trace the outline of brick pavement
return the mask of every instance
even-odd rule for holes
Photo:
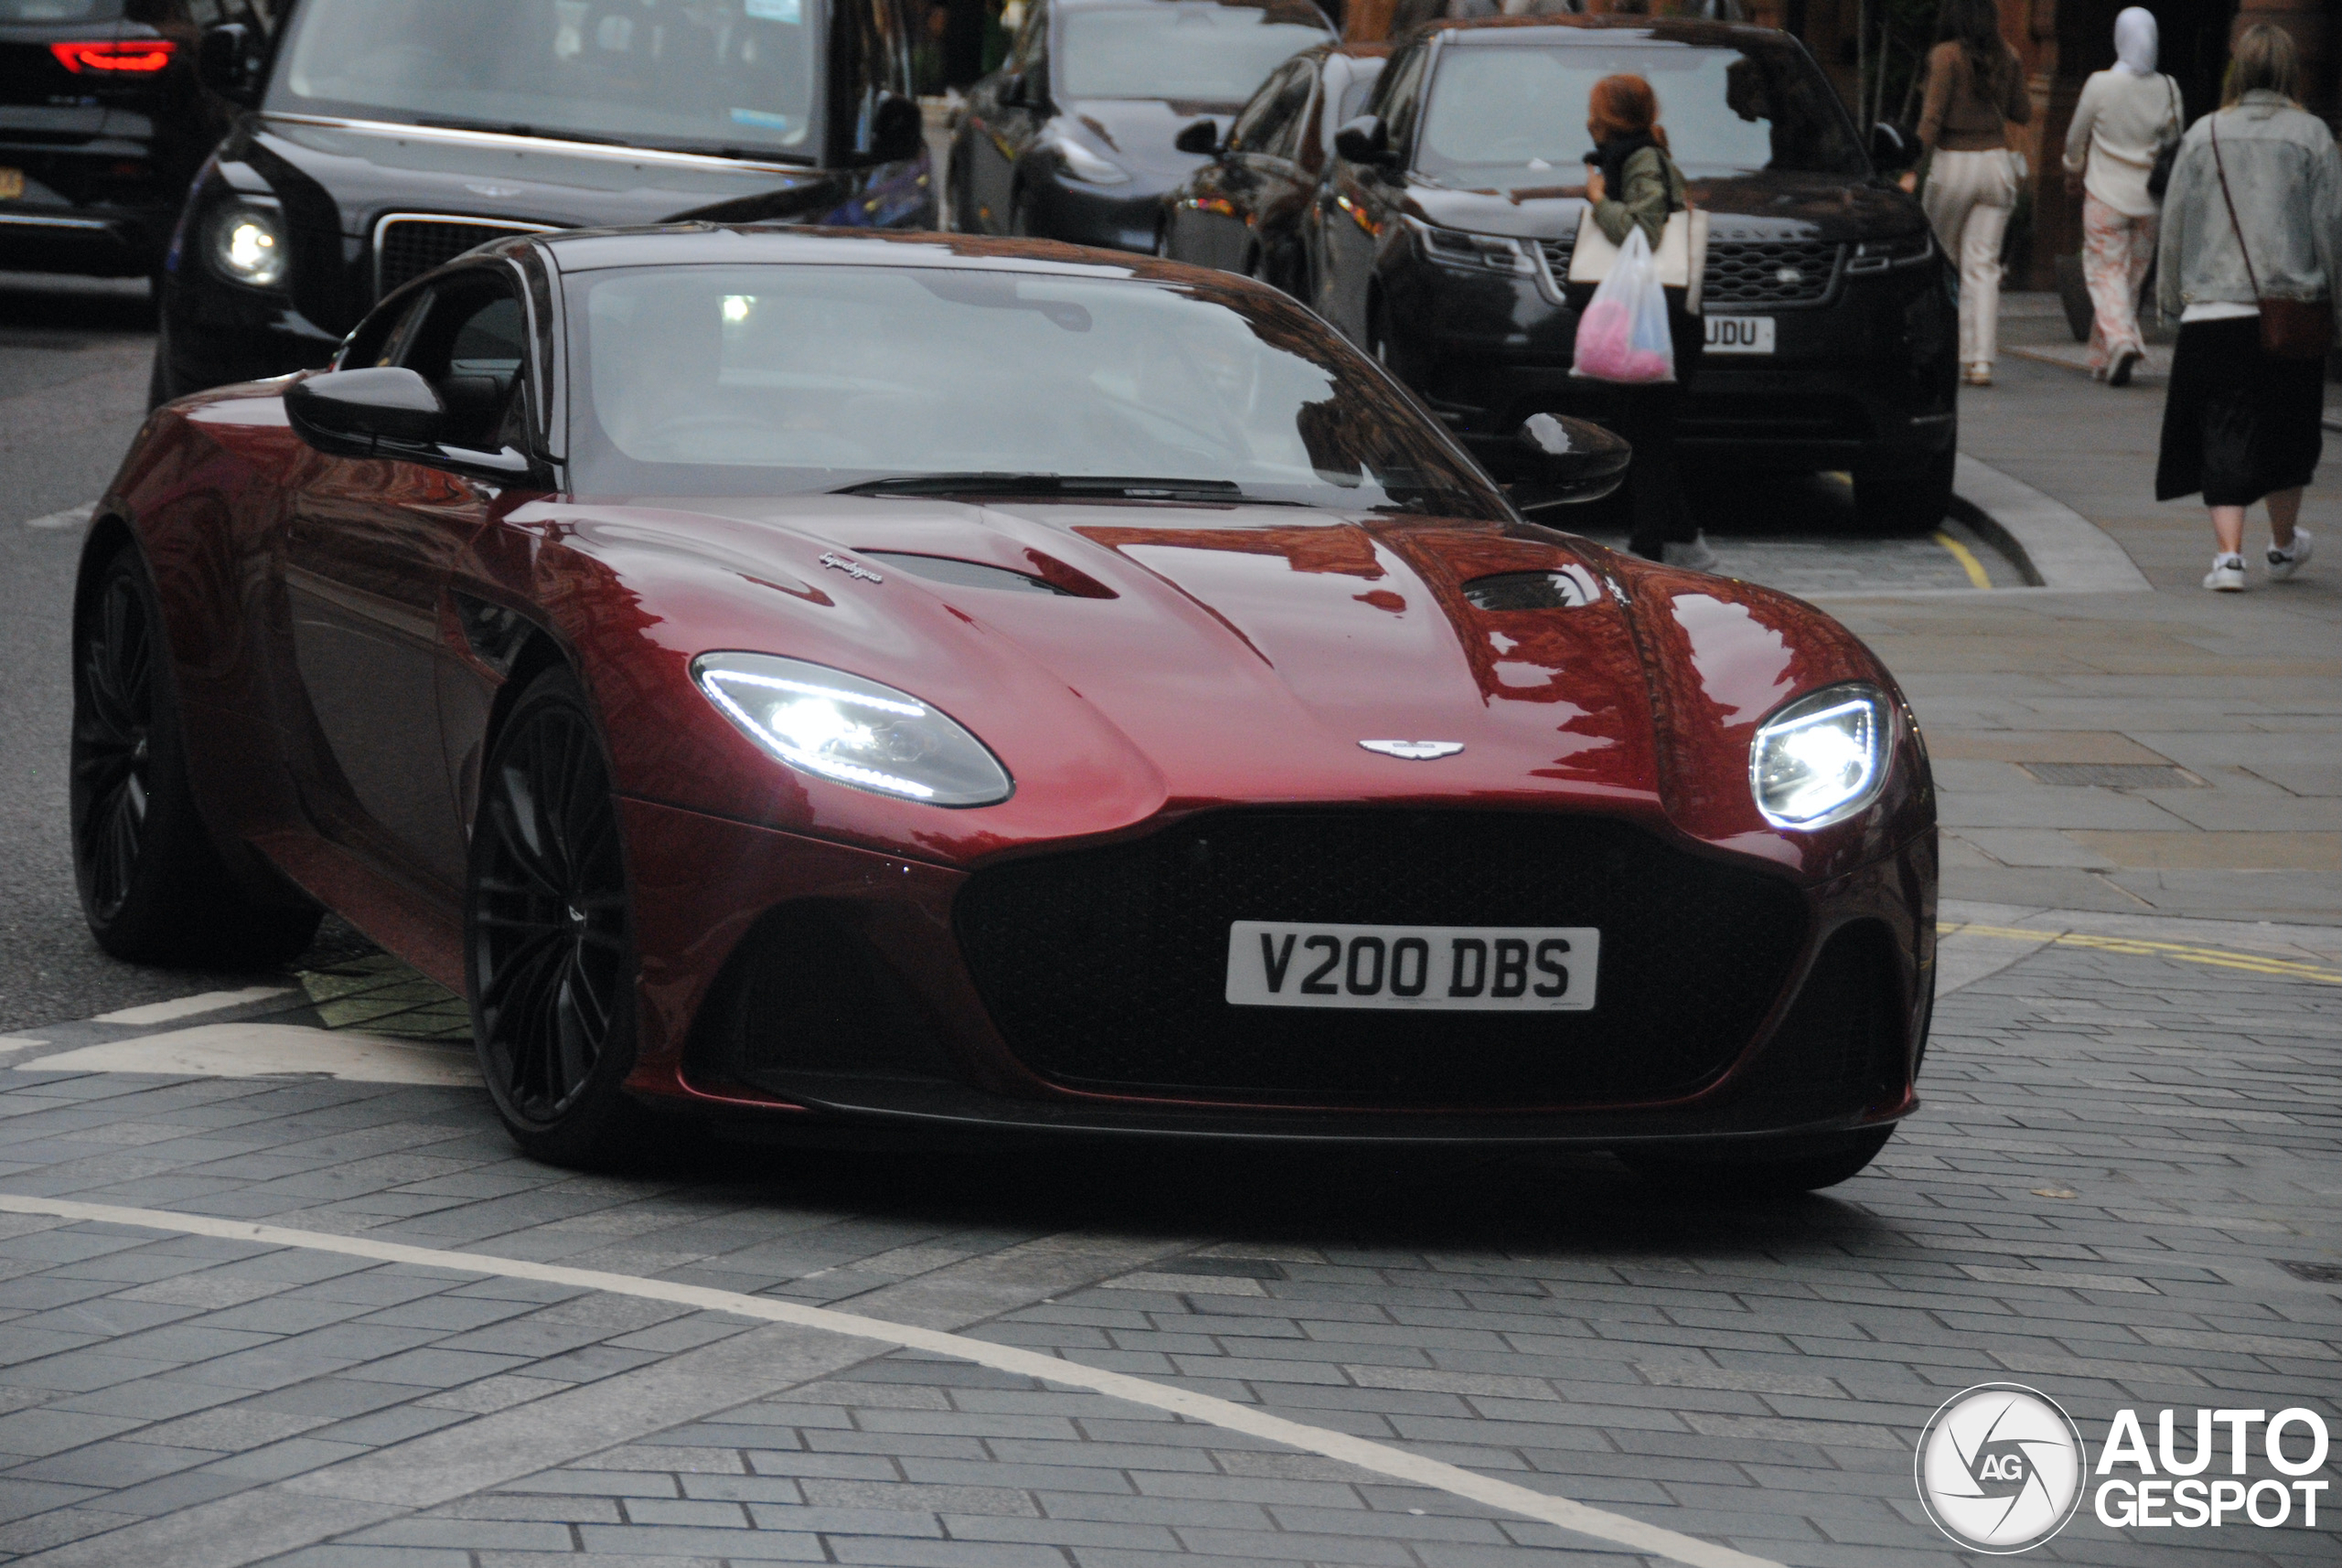
[[[1911,1494],[1909,1445],[1930,1409],[1968,1383],[2015,1377],[2063,1401],[2095,1440],[2115,1405],[2342,1404],[2342,1293],[2279,1266],[2342,1262],[2333,1201],[2342,1117],[2342,987],[2099,949],[2045,946],[1944,998],[1925,1082],[1930,1103],[1875,1170],[1827,1197],[1767,1209],[1655,1196],[1604,1158],[897,1155],[759,1149],[691,1155],[628,1177],[575,1177],[517,1160],[474,1092],[356,1083],[9,1072],[0,1090],[0,1185],[11,1191],[213,1214],[678,1279],[923,1320],[1245,1402],[1810,1568],[1955,1563]],[[285,1562],[307,1568],[800,1561],[1116,1568],[1187,1558],[1429,1568],[1546,1560],[1635,1561],[1598,1542],[1156,1411],[954,1362],[619,1296],[232,1242],[5,1216],[0,1227],[0,1551],[50,1563]],[[2084,1515],[2042,1558],[2092,1564],[2331,1563],[2342,1531],[2111,1532]]]

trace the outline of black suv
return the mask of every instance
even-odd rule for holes
[[[247,107],[190,191],[166,260],[154,399],[327,363],[345,333],[382,294],[479,244],[524,231],[695,220],[934,229],[937,207],[912,81],[908,0],[295,0],[274,39],[251,27],[223,25],[203,35],[201,73],[214,89]]]
[[[234,106],[199,86],[195,58],[201,23],[235,20],[264,38],[276,8],[271,0],[0,0],[0,268],[124,276],[156,274],[191,178],[232,120]]]
[[[1435,22],[1398,48],[1361,116],[1338,133],[1336,158],[1305,218],[1307,301],[1397,372],[1473,447],[1497,462],[1525,416],[1543,411],[1600,417],[1607,393],[1599,384],[1570,378],[1577,314],[1592,289],[1565,284],[1584,204],[1588,91],[1601,77],[1632,71],[1652,83],[1673,152],[1711,225],[1703,300],[1709,348],[1685,397],[1680,430],[1687,456],[1740,469],[1851,469],[1861,524],[1882,532],[1934,527],[1948,506],[1956,449],[1955,282],[1917,201],[1885,177],[1900,138],[1875,132],[1870,149],[1803,46],[1784,32],[1721,23],[1606,16]]]

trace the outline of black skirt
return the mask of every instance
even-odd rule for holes
[[[2321,455],[2324,360],[2277,359],[2261,351],[2257,316],[2182,324],[2176,343],[2163,424],[2156,482],[2156,499],[2166,500],[2201,492],[2206,506],[2248,506],[2270,494],[2309,484]]]

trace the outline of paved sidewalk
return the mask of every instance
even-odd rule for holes
[[[2268,533],[2258,508],[2247,531],[2252,585],[2243,596],[2210,595],[2198,585],[2212,552],[2207,514],[2193,501],[2157,504],[2152,492],[2163,383],[2109,390],[2080,371],[2009,355],[1999,363],[1994,387],[1962,391],[1963,452],[2071,507],[2113,539],[2152,583],[2154,593],[2067,594],[2035,591],[1900,600],[1833,599],[1831,607],[1869,640],[1908,688],[1928,736],[1946,827],[1945,897],[2046,908],[2342,925],[2342,438],[2332,437],[2303,520],[2321,539],[2325,556],[2291,584],[2270,584],[2258,564]],[[2013,343],[2071,344],[2061,321],[2045,318],[2030,296],[2015,298],[2004,327]]]

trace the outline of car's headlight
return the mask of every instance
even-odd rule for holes
[[[700,689],[740,730],[779,761],[800,771],[873,792],[942,806],[980,806],[1006,800],[1015,788],[1008,773],[983,743],[951,719],[908,693],[836,670],[790,659],[745,652],[702,654],[691,667]]]
[[[1435,263],[1456,270],[1532,275],[1535,270],[1535,261],[1523,242],[1508,237],[1480,234],[1434,226],[1411,218],[1405,221],[1415,235],[1425,256]]]
[[[1843,819],[1872,804],[1884,786],[1890,749],[1892,708],[1883,693],[1866,684],[1847,684],[1828,688],[1789,703],[1759,726],[1752,745],[1749,777],[1756,801],[1766,819],[1778,828],[1814,829]]]
[[[1127,171],[1069,137],[1061,135],[1051,138],[1050,144],[1067,169],[1074,177],[1091,184],[1113,184],[1126,182],[1130,177]]]
[[[258,288],[274,287],[284,280],[288,262],[281,218],[274,212],[243,202],[231,202],[219,209],[209,220],[208,250],[213,267],[231,281]]]

